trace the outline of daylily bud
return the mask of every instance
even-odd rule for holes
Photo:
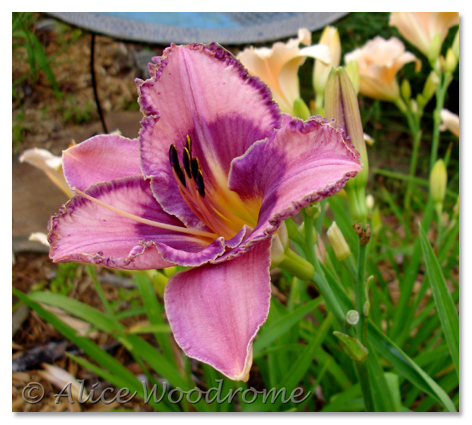
[[[345,69],[353,85],[356,94],[359,94],[359,86],[360,82],[359,67],[357,61],[352,61],[345,65]]]
[[[375,142],[375,140],[369,135],[365,133],[364,134],[364,139],[367,145],[372,146]]]
[[[421,110],[423,110],[427,103],[427,102],[422,94],[421,93],[417,95],[416,100],[418,107]]]
[[[435,163],[431,172],[430,181],[430,191],[432,199],[435,204],[442,204],[444,199],[446,190],[447,182],[447,171],[443,160],[441,159]]]
[[[360,154],[363,169],[357,176],[347,182],[345,189],[349,199],[349,206],[353,220],[364,221],[367,216],[367,207],[365,203],[365,187],[367,183],[368,175],[368,160],[357,96],[352,83],[346,71],[342,68],[338,68],[331,71],[326,87],[325,96],[325,104],[326,118],[333,119],[345,130],[346,135],[350,136],[353,144],[356,149]]]
[[[288,234],[286,224],[282,223],[275,235],[274,234],[271,249],[271,267],[275,267],[283,261],[285,256],[285,252],[288,246]]]
[[[432,39],[431,42],[430,47],[429,45],[428,59],[431,64],[434,64],[436,60],[439,56],[442,44],[442,39],[440,34],[435,34]]]
[[[320,39],[319,44],[328,46],[330,51],[330,63],[326,64],[319,60],[315,60],[313,78],[313,86],[317,96],[323,96],[326,84],[331,68],[339,66],[341,53],[341,45],[338,31],[335,27],[327,26],[324,29]]]
[[[436,91],[437,86],[440,82],[439,78],[433,70],[429,75],[426,81],[423,91],[423,96],[426,102],[427,103],[434,95]]]
[[[327,234],[331,245],[336,256],[339,261],[342,261],[348,257],[351,253],[350,249],[342,233],[334,220],[332,224],[328,229]]]
[[[453,42],[452,49],[453,52],[457,59],[458,61],[459,59],[460,54],[459,51],[459,31],[457,31]]]
[[[433,65],[432,63],[433,70],[434,70],[438,76],[442,73],[442,69],[441,58],[438,57]],[[439,80],[439,77],[438,78]]]
[[[411,99],[410,102],[410,108],[412,112],[416,114],[418,111],[418,105],[416,101],[417,100]]]
[[[408,102],[411,96],[411,86],[408,80],[406,79],[402,81],[401,88],[401,92],[403,99],[407,102]]]
[[[374,202],[375,204],[374,198],[372,194],[368,194],[366,198],[366,204],[370,211],[371,210],[374,208]]]
[[[365,360],[369,352],[365,346],[359,342],[359,340],[346,334],[342,333],[338,331],[334,331],[333,333],[339,340],[344,350],[349,357],[353,360],[357,362],[361,362]]]
[[[447,51],[446,55],[445,64],[445,71],[452,74],[455,70],[457,66],[458,62],[458,60],[456,56],[453,52],[451,48],[450,47]]]
[[[294,108],[294,116],[300,118],[304,120],[306,120],[312,115],[308,107],[304,101],[300,98],[298,98],[298,99],[294,101],[293,110]]]

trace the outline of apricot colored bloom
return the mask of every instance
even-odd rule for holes
[[[459,24],[459,16],[458,12],[393,12],[390,16],[389,24],[396,27],[404,38],[420,50],[425,56],[429,56],[431,45],[434,37],[438,34],[441,46],[449,30],[453,26]]]
[[[442,109],[441,114],[442,124],[440,128],[443,131],[447,129],[448,130],[458,137],[459,137],[459,116],[453,113],[446,109]]]
[[[340,127],[318,117],[305,122],[282,115],[269,90],[259,78],[251,77],[236,58],[216,43],[169,47],[148,66],[150,79],[136,81],[143,118],[138,139],[131,140],[117,135],[98,135],[67,150],[63,153],[65,178],[77,193],[49,222],[50,257],[56,262],[74,261],[97,264],[112,268],[137,270],[156,269],[179,265],[190,268],[172,276],[165,288],[164,298],[166,313],[176,341],[188,356],[206,362],[232,380],[247,380],[252,362],[252,343],[269,310],[271,250],[283,221],[305,207],[342,189],[346,181],[361,170],[359,156]]]
[[[251,75],[261,78],[269,87],[272,92],[274,100],[278,103],[282,111],[294,116],[294,103],[300,96],[298,70],[308,56],[317,59],[329,64],[330,58],[329,47],[321,44],[300,48],[300,44],[311,45],[311,33],[305,29],[300,29],[297,38],[291,39],[287,43],[277,42],[270,48],[265,47],[257,48],[251,46],[245,49],[236,56],[248,70]]]
[[[398,38],[393,37],[388,40],[378,36],[367,42],[362,48],[358,48],[348,54],[345,55],[345,62],[357,61],[360,79],[359,84],[359,92],[365,96],[382,100],[393,101],[399,97],[400,91],[396,75],[399,70],[407,63],[416,61],[417,71],[421,63],[412,53],[405,51],[404,45]]]
[[[321,36],[319,43],[328,46],[330,51],[330,61],[327,65],[320,60],[315,60],[313,75],[313,86],[317,95],[323,96],[327,80],[332,67],[336,68],[340,65],[341,51],[341,44],[338,29],[332,26],[326,26]]]

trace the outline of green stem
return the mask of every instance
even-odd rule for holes
[[[411,197],[411,192],[415,174],[416,174],[417,162],[418,155],[421,137],[420,124],[420,119],[422,112],[420,111],[413,113],[409,105],[402,102],[399,98],[395,103],[399,110],[403,113],[407,120],[410,131],[413,137],[413,147],[410,165],[409,178],[407,185],[404,203],[405,211],[408,211],[410,207]]]
[[[356,370],[363,395],[365,408],[366,412],[375,412],[375,408],[371,384],[369,380],[369,373],[367,367],[367,362],[355,362]]]
[[[439,84],[436,90],[436,107],[433,113],[434,127],[433,132],[432,145],[430,159],[430,171],[431,171],[437,159],[438,147],[439,146],[440,132],[441,117],[440,114],[444,106],[444,102],[447,89],[453,78],[451,74],[447,73],[442,80],[442,84]]]
[[[355,262],[354,257],[351,252],[351,254],[346,257],[342,262],[342,263],[349,274],[351,280],[349,283],[350,288],[354,288],[353,283],[357,281],[357,274],[358,270],[356,265]]]
[[[435,246],[439,249],[441,245],[443,237],[443,233],[442,218],[442,204],[436,204],[435,207],[437,218],[437,236]]]
[[[366,317],[367,311],[365,311],[366,303],[367,301],[365,281],[366,261],[367,244],[363,245],[359,243],[358,256],[358,268],[357,281],[355,289],[355,294],[356,308],[359,313],[359,320],[356,326],[357,332],[357,337],[361,344],[366,345],[366,340],[367,324]]]
[[[305,226],[305,233],[307,250],[306,253],[307,258],[314,267],[314,280],[329,309],[333,312],[334,316],[341,328],[345,327],[345,313],[338,302],[331,288],[324,275],[320,264],[315,252],[315,248],[313,242],[313,233],[314,221],[313,217],[308,215],[303,211]]]
[[[420,143],[421,137],[421,131],[418,129],[412,129],[413,139],[413,146],[409,175],[410,179],[407,184],[406,193],[404,203],[404,207],[406,211],[409,211],[411,200],[411,195],[413,183],[413,178],[415,177],[417,166],[417,162]]]

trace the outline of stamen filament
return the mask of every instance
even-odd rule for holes
[[[124,211],[112,206],[85,193],[73,187],[72,190],[87,199],[101,206],[122,216],[141,223],[149,225],[155,227],[173,231],[177,232],[190,234],[207,238],[214,240],[219,236],[216,234],[207,232],[194,229],[190,229],[185,227],[180,227],[163,223],[156,222],[151,220],[145,219],[130,213]]]

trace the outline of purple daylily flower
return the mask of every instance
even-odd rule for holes
[[[361,170],[359,155],[339,127],[316,116],[306,122],[283,115],[262,80],[250,76],[234,56],[217,44],[207,45],[170,46],[148,66],[150,77],[147,81],[136,80],[143,117],[139,139],[131,140],[115,135],[96,136],[64,152],[64,171],[68,184],[78,192],[49,222],[50,257],[56,262],[79,261],[120,269],[157,269],[177,265],[191,267],[169,279],[164,296],[166,312],[176,341],[188,356],[206,362],[232,380],[247,380],[252,362],[252,342],[269,313],[271,245],[283,221],[304,207],[339,191],[347,181]]]

